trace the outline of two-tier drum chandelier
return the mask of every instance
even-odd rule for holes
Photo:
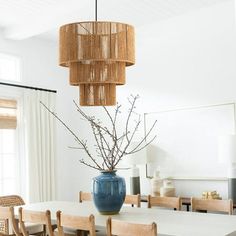
[[[116,85],[125,85],[125,67],[133,65],[135,61],[134,29],[131,25],[115,22],[105,22],[97,21],[97,0],[95,0],[95,15],[96,21],[72,23],[60,27],[60,55],[59,64],[65,67],[69,67],[69,77],[70,85],[79,86],[80,94],[80,106],[108,106],[116,104]]]

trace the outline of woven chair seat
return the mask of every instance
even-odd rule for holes
[[[25,203],[24,201],[20,196],[16,195],[9,195],[7,196],[0,196],[0,206],[10,207],[11,206],[17,206],[24,205]]]
[[[64,236],[74,236],[78,235],[78,232],[77,231],[70,228],[64,227],[63,226]],[[104,236],[108,235],[106,233],[106,229],[102,227],[96,227],[96,236]],[[55,236],[56,236],[60,235],[58,233],[58,229],[55,229],[54,232]],[[84,230],[84,235],[90,236],[89,235],[89,233],[85,231]]]
[[[44,229],[43,225],[39,224],[31,223],[25,223],[25,226],[29,234],[30,235],[43,234],[44,230]]]
[[[77,231],[69,228],[63,227],[64,235],[67,236],[72,236],[76,235],[77,232],[75,232]],[[55,235],[58,236],[59,235],[58,230],[59,229],[55,229],[54,232]]]

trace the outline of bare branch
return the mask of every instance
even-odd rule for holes
[[[138,144],[131,152],[135,151],[142,143],[146,141],[149,136],[154,128],[157,122],[157,120],[155,120],[155,121],[147,133]]]
[[[90,153],[87,147],[86,143],[85,143],[77,137],[77,135],[63,122],[65,121],[63,121],[53,112],[41,101],[39,102],[44,106],[46,110],[52,114],[62,125],[63,123],[63,125],[74,137],[77,142],[82,146],[84,150],[93,162],[94,162],[98,169],[101,169],[101,167],[95,160]]]
[[[94,117],[89,116],[85,114],[75,101],[73,100],[74,103],[76,107],[78,112],[88,121],[92,123],[96,126],[100,127],[101,129],[102,130],[107,133],[111,136],[113,137],[112,133],[106,128],[100,125],[100,122],[96,121],[98,122],[96,122]]]
[[[113,146],[110,151],[109,155],[111,158],[112,165],[113,165],[115,161],[114,152],[117,147],[117,141],[118,143],[116,128],[116,123],[115,125],[116,121],[117,115],[121,106],[119,106],[117,105],[115,112],[115,116],[113,121],[113,119],[106,107],[104,105],[103,107],[111,122],[112,126],[113,142]]]
[[[136,96],[131,96],[133,97],[133,101],[130,101],[128,97],[128,100],[131,105],[131,107],[129,111],[126,123],[126,135],[127,133],[126,138],[128,143],[130,143],[130,140],[128,136],[128,130],[130,118],[132,114],[135,107],[136,100],[137,100],[139,96],[138,95]]]
[[[82,149],[83,150],[85,148],[81,147],[76,147],[68,146],[68,148],[73,149],[77,149],[81,150]]]
[[[68,146],[72,149],[84,150],[88,157],[91,163],[88,162],[83,159],[80,159],[80,163],[97,170],[106,170],[110,171],[115,169],[120,161],[121,161],[124,155],[128,155],[133,154],[143,149],[151,143],[156,137],[156,136],[150,139],[149,137],[153,129],[156,124],[156,120],[149,130],[137,145],[131,150],[127,151],[141,123],[141,116],[135,112],[135,106],[138,96],[132,96],[132,94],[128,100],[130,106],[125,124],[124,132],[122,130],[122,135],[118,134],[118,130],[116,126],[118,116],[120,112],[121,104],[116,106],[114,115],[112,115],[106,107],[103,107],[104,110],[111,123],[111,128],[109,128],[103,124],[100,120],[92,116],[87,115],[79,106],[75,101],[73,101],[75,105],[77,110],[81,116],[81,119],[87,121],[90,125],[95,142],[94,148],[96,155],[101,160],[96,160],[90,152],[87,144],[87,140],[80,139],[65,123],[65,122],[58,117],[57,114],[50,110],[44,103],[40,102],[45,108],[49,112],[71,133],[75,140],[78,144],[78,147]],[[136,123],[130,132],[130,122],[134,115],[138,115],[138,119],[133,121]]]
[[[102,149],[102,145],[100,144],[98,139],[97,136],[95,128],[93,124],[91,122],[91,125],[94,137],[97,144],[97,146],[100,152],[100,154],[103,159],[103,160],[105,163],[107,167],[108,169],[109,167],[106,161],[107,159],[106,153],[104,149]]]
[[[80,159],[80,163],[84,164],[85,165],[94,169],[101,170],[104,168],[99,168],[95,166],[91,165],[87,163],[82,159],[81,161]]]

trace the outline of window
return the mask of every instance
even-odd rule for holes
[[[4,195],[13,194],[18,192],[17,185],[18,187],[17,179],[18,181],[18,171],[17,164],[18,162],[16,148],[16,125],[17,121],[16,116],[17,102],[14,100],[4,99],[0,99],[0,195]]]
[[[20,81],[21,80],[20,75],[20,59],[14,56],[13,56],[6,54],[0,53],[0,80],[16,81]]]
[[[17,192],[18,192],[17,185],[18,187],[17,181],[18,177],[17,170],[18,169],[16,165],[17,161],[15,147],[16,142],[15,141],[16,134],[15,133],[16,131],[11,129],[7,130],[8,129],[1,129],[0,132],[0,195],[6,195],[13,194]]]
[[[16,114],[17,102],[14,100],[4,99],[0,99],[0,129],[16,129],[17,120],[16,118]]]
[[[19,153],[18,149],[17,124],[17,102],[12,95],[13,98],[9,98],[4,89],[3,93],[0,94],[0,195],[16,194],[19,193],[19,167],[20,165],[18,159]],[[20,81],[20,59],[14,56],[2,53],[0,53],[0,79],[9,82],[16,81]]]

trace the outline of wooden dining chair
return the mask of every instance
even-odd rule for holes
[[[168,208],[172,208],[176,210],[181,210],[181,201],[179,197],[163,197],[155,196],[148,195],[148,208],[150,208],[154,206],[164,207]]]
[[[40,224],[44,226],[42,232],[39,232],[39,234],[44,234],[42,235],[46,236],[46,232],[47,232],[49,236],[54,236],[53,229],[51,222],[51,214],[49,210],[48,210],[45,212],[34,211],[26,210],[21,207],[19,209],[19,217],[20,231],[23,235],[24,236],[28,236],[30,235],[29,232],[28,232],[25,224],[28,223],[33,223]]]
[[[139,224],[121,221],[122,220],[115,220],[110,217],[109,217],[106,224],[107,226],[107,236],[113,236],[111,235],[122,236],[157,236],[157,226],[155,222],[154,222],[150,224]]]
[[[25,203],[21,196],[17,195],[7,195],[5,196],[0,196],[0,206],[7,207],[12,207],[25,205]],[[26,228],[30,235],[41,235],[39,234],[43,232],[43,226],[39,224],[26,224]],[[7,234],[8,232],[9,226],[8,221],[4,221],[0,220],[0,234]]]
[[[134,206],[140,207],[141,203],[141,195],[139,194],[135,195],[126,195],[124,203],[127,204],[136,205]],[[82,203],[84,201],[92,201],[92,194],[88,192],[84,192],[80,191],[79,194],[79,202]]]
[[[135,195],[126,195],[124,203],[127,204],[131,204],[133,206],[140,207],[141,205],[141,195],[139,194]]]
[[[79,202],[82,203],[84,201],[91,201],[92,199],[92,194],[88,192],[84,192],[80,191],[79,194]]]
[[[3,207],[11,207],[23,205],[25,204],[24,200],[21,197],[17,195],[8,195],[4,196],[0,196],[0,206]],[[8,234],[12,232],[9,232],[9,222],[8,220],[0,219],[0,234]]]
[[[0,234],[5,236],[6,235],[12,235],[21,236],[20,232],[19,231],[18,225],[14,216],[14,208],[12,207],[0,207],[0,220],[7,221],[6,224],[6,225],[10,226],[6,229],[0,231],[5,231],[5,233],[0,233]],[[11,231],[10,229],[11,227]],[[4,226],[5,228],[5,225]]]
[[[227,213],[230,215],[232,215],[233,209],[233,203],[231,199],[229,200],[208,199],[193,198],[191,198],[191,201],[192,211],[207,211]]]
[[[92,194],[88,192],[86,192],[80,191],[79,194],[79,202],[81,203],[85,201],[92,201]],[[105,229],[102,227],[97,227],[96,231],[96,235],[101,236],[105,236],[106,234]],[[71,235],[72,232],[67,232],[67,235]]]
[[[93,215],[92,214],[87,217],[83,216],[75,216],[64,214],[60,211],[58,211],[56,215],[57,215],[57,220],[58,236],[64,236],[65,234],[63,228],[64,227],[68,229],[68,228],[73,230],[76,231],[76,235],[83,235],[88,232],[89,234],[89,236],[96,236],[95,227],[95,220]]]

